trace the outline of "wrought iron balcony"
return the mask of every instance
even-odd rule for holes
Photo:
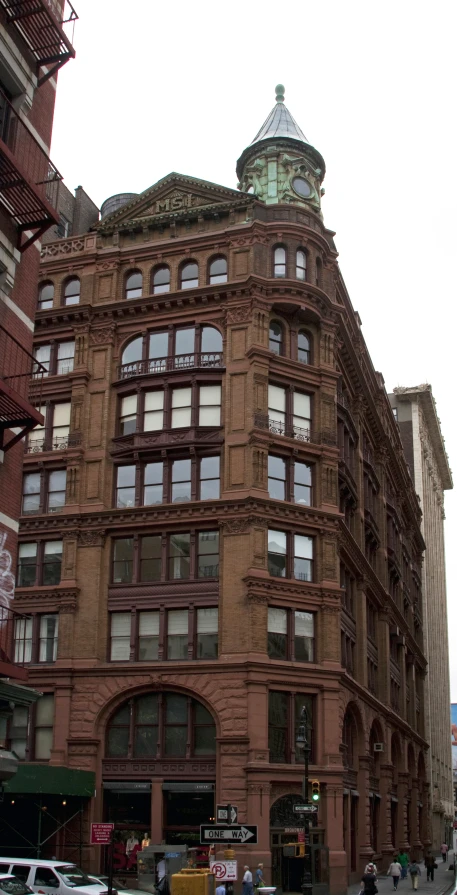
[[[273,434],[293,438],[299,441],[307,442],[316,441],[316,434],[312,432],[310,428],[302,428],[295,425],[287,425],[285,421],[280,421],[274,420],[263,414],[255,414],[255,425],[260,428],[268,429]]]
[[[34,376],[34,393],[38,405],[40,405],[42,377],[46,371],[45,367],[37,362],[31,353],[26,350],[4,327],[0,325],[0,450],[7,451],[38,424],[43,424],[44,420],[42,415],[29,403],[28,396],[29,384]],[[21,427],[21,432],[15,434],[5,443],[5,434],[8,429]]]
[[[207,352],[197,353],[193,352],[187,354],[142,360],[136,361],[121,365],[118,370],[118,379],[125,379],[137,376],[160,374],[172,371],[181,370],[186,370],[196,368],[219,368],[223,367],[223,356],[222,352]]]
[[[56,73],[70,58],[74,58],[75,52],[70,39],[65,32],[64,26],[74,29],[74,22],[79,18],[70,1],[68,0],[5,0],[0,0],[0,5],[5,11],[8,24],[12,24],[23,40],[34,57],[37,67],[38,82],[39,86]],[[40,72],[46,66],[46,70]]]
[[[30,643],[27,623],[28,617],[20,614],[3,605],[0,605],[0,677],[14,678],[20,680],[27,680],[27,671],[24,666],[30,661],[29,656]]]
[[[63,436],[48,436],[41,433],[34,436],[33,432],[29,438],[26,447],[26,453],[38,453],[50,451],[62,451],[73,447],[77,447],[81,442],[81,432],[76,432]]]
[[[59,222],[59,217],[56,209],[59,185],[62,177],[23,120],[18,114],[4,93],[0,89],[0,202],[7,213],[13,220],[18,230],[18,248],[22,252],[44,233],[50,227]],[[29,230],[33,231],[31,235],[23,241],[23,232]]]

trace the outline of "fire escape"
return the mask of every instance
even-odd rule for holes
[[[36,408],[29,403],[28,397],[29,387],[32,380],[34,387],[34,400],[39,407],[41,400],[41,389],[43,374],[47,372],[45,367],[34,359],[32,355],[0,324],[0,452],[6,452],[38,424],[44,424],[44,418]],[[19,432],[11,432],[9,440],[5,441],[6,431],[18,428]]]
[[[75,58],[75,51],[70,40],[64,30],[64,25],[74,28],[74,23],[78,17],[71,3],[67,0],[0,0],[0,7],[5,10],[7,23],[13,25],[34,57],[37,66],[38,86],[51,77],[71,58]]]

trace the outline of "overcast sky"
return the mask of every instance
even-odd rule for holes
[[[323,209],[326,226],[335,230],[341,268],[376,369],[382,371],[387,388],[431,382],[457,487],[456,360],[455,264],[457,189],[455,40],[457,32],[456,0],[382,0],[291,0],[289,4],[232,0],[226,3],[174,0],[73,0],[80,18],[75,29],[76,58],[60,71],[51,157],[71,190],[80,183],[99,206],[109,195],[123,191],[141,192],[173,170],[236,188],[235,161],[250,142],[274,105],[276,83],[286,84],[285,103],[309,140],[324,156],[327,168]],[[457,492],[446,492],[446,527],[452,700],[457,701],[457,623],[456,582]]]

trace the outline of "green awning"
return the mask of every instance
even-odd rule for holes
[[[95,792],[95,772],[67,768],[62,766],[26,764],[19,764],[17,773],[10,780],[4,784],[5,793],[26,794],[39,794],[87,797],[92,797]]]

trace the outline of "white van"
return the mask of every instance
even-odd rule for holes
[[[106,886],[89,878],[77,865],[62,861],[41,860],[36,858],[25,859],[13,859],[0,856],[0,874],[9,874],[15,876],[28,886],[39,895],[80,895],[107,895],[108,890]]]

